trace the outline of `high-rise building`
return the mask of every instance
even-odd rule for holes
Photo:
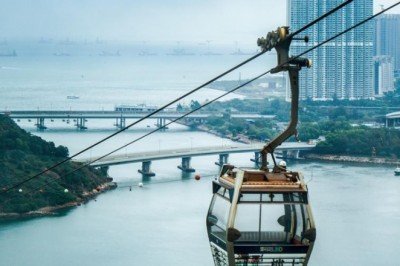
[[[375,19],[375,49],[374,54],[377,56],[389,56],[393,57],[394,71],[396,72],[400,72],[400,18],[400,14],[382,14]]]
[[[312,69],[303,69],[300,73],[300,98],[316,100],[347,99],[358,99],[373,98],[374,94],[373,83],[373,22],[367,22],[361,26],[304,55],[313,61]],[[373,0],[354,0],[354,1],[300,34],[304,36],[308,35],[311,40],[307,43],[293,41],[291,47],[291,55],[295,56],[337,34],[343,31],[373,14]],[[341,4],[345,0],[287,0],[287,19],[291,32],[295,31]]]
[[[382,55],[380,56],[374,56],[374,92],[375,96],[383,96],[385,93],[394,91],[394,71],[393,56]]]

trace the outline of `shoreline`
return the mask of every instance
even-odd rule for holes
[[[394,165],[392,166],[400,165],[400,159],[396,159],[380,157],[362,156],[335,155],[329,154],[325,154],[323,155],[319,154],[307,153],[302,156],[303,159],[307,159],[325,161],[338,162],[357,163],[364,164],[389,165]],[[246,136],[241,135],[237,137],[226,136],[200,125],[195,129],[205,132],[224,138],[230,139],[230,140],[242,143],[248,144],[255,143]],[[267,143],[258,142],[260,143],[260,149]]]
[[[400,164],[400,160],[396,159],[386,158],[380,157],[362,156],[358,156],[336,155],[323,155],[315,154],[309,153],[311,154],[307,154],[303,155],[304,160],[305,159],[320,160],[324,161],[341,162],[345,162],[356,163],[365,164],[388,165],[398,165]]]
[[[94,198],[100,194],[113,189],[117,188],[117,183],[113,182],[107,182],[99,186],[91,191],[87,191],[82,194],[76,201],[66,203],[62,205],[52,206],[43,207],[39,209],[25,213],[0,213],[0,221],[11,220],[15,220],[27,218],[43,217],[48,216],[52,216],[59,215],[59,212],[66,209],[76,207],[81,205],[85,203]]]

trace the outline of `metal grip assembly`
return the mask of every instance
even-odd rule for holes
[[[258,38],[257,43],[257,45],[262,48],[260,49],[264,52],[269,51],[288,36],[289,32],[289,27],[283,26],[285,27],[278,27],[276,31],[272,31],[268,33],[265,37]]]

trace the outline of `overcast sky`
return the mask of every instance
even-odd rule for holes
[[[256,39],[279,26],[286,24],[286,0],[0,0],[0,39],[30,38],[87,39],[122,40],[145,41],[153,42],[158,41],[180,41],[187,42],[211,40],[219,43],[237,41],[254,43]],[[379,4],[387,6],[398,1],[394,0],[375,0],[375,11],[380,9]],[[400,13],[400,8],[396,8],[393,12]]]

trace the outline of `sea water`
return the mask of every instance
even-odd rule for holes
[[[212,194],[211,183],[218,173],[217,156],[192,157],[191,165],[196,169],[195,173],[183,174],[177,167],[180,163],[179,159],[152,162],[152,170],[156,173],[156,177],[144,178],[137,172],[141,164],[130,164],[110,167],[109,173],[119,185],[117,189],[103,194],[83,205],[63,212],[55,216],[0,223],[0,265],[34,266],[71,265],[97,266],[102,265],[188,265],[201,266],[213,264],[207,237],[205,218]],[[116,104],[137,104],[162,105],[206,81],[244,59],[229,55],[221,56],[168,56],[157,49],[158,56],[139,56],[140,49],[136,47],[98,44],[71,44],[67,46],[59,44],[17,43],[17,57],[0,58],[0,108],[7,110],[112,110]],[[400,234],[400,194],[400,178],[393,175],[393,169],[384,166],[304,161],[288,161],[288,168],[304,172],[310,193],[310,200],[317,228],[317,238],[309,265],[398,265],[397,245]],[[88,121],[88,131],[77,131],[73,125],[55,121],[44,131],[37,131],[34,122],[22,121],[16,122],[28,131],[58,145],[67,145],[71,155],[115,132],[111,121]],[[158,132],[119,151],[120,153],[216,145],[233,145],[232,141],[203,132],[194,131],[182,125],[174,124],[166,131]],[[154,121],[150,120],[143,124],[135,126],[114,138],[81,155],[86,158],[102,155],[140,137],[154,129]],[[254,166],[250,159],[253,154],[231,154],[228,161],[237,166]],[[240,70],[243,77],[263,72],[268,64],[267,60],[257,62],[247,69]],[[221,93],[213,90],[207,90],[185,101],[210,99]],[[99,56],[103,50],[120,52],[120,56]],[[69,52],[70,56],[53,56],[58,51]],[[78,100],[67,100],[68,95],[79,96]],[[194,178],[194,174],[202,176],[198,182]],[[238,71],[230,77],[238,78]]]

